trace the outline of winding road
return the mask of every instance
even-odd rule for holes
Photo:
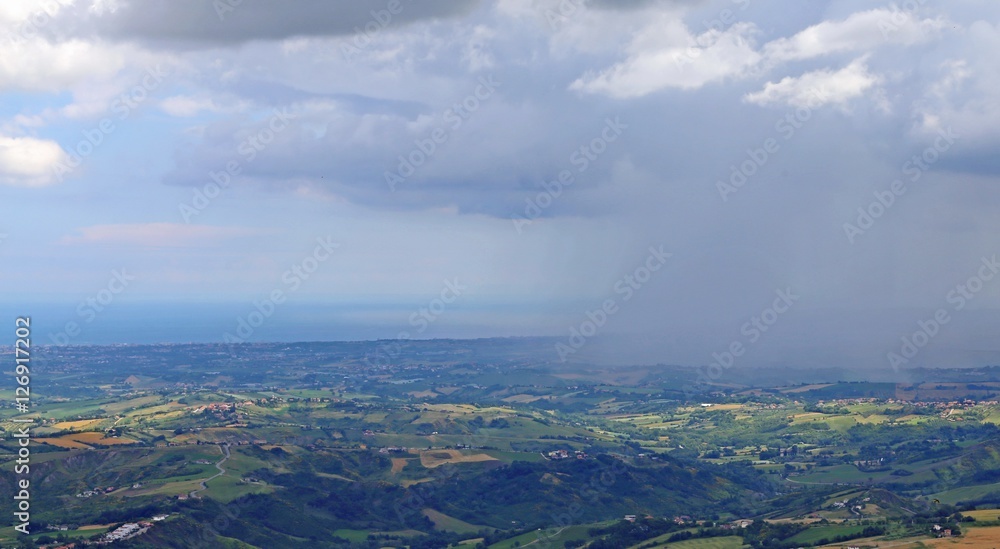
[[[197,493],[207,489],[206,483],[226,473],[225,469],[221,468],[223,463],[230,458],[230,449],[228,444],[227,444],[220,447],[220,451],[224,454],[223,458],[214,465],[219,471],[218,473],[208,478],[201,481],[200,484],[201,488],[190,492],[189,497],[193,498],[198,497]]]

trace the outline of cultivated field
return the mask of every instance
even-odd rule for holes
[[[420,456],[421,464],[426,468],[434,468],[449,463],[466,463],[490,461],[496,461],[496,458],[483,453],[466,455],[457,450],[449,450],[437,450],[421,451]]]

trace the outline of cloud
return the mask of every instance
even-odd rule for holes
[[[97,225],[76,229],[75,234],[64,236],[58,243],[66,245],[89,244],[111,244],[152,248],[165,247],[169,248],[210,247],[235,239],[265,235],[274,232],[266,229],[242,227],[231,227],[166,223],[146,223],[142,224],[111,224]]]
[[[56,180],[53,167],[58,162],[65,162],[67,158],[66,154],[56,142],[29,137],[9,137],[0,135],[0,185],[38,187],[53,184]]]
[[[876,9],[855,13],[841,21],[826,21],[809,27],[788,38],[783,38],[767,43],[763,49],[765,57],[772,63],[807,59],[844,52],[869,51],[888,43],[911,45],[931,38],[948,23],[943,18],[929,19],[918,19],[914,14],[898,10]]]
[[[852,99],[863,95],[880,82],[880,78],[870,73],[864,57],[854,61],[846,67],[837,71],[823,70],[809,72],[797,77],[786,77],[778,82],[768,82],[761,91],[744,96],[746,102],[763,106],[785,104],[796,107],[816,107],[828,104],[843,105]]]
[[[617,98],[630,98],[639,97],[666,88],[697,89],[707,84],[743,75],[760,61],[760,55],[753,50],[751,38],[757,27],[750,23],[737,23],[722,31],[710,30],[697,36],[691,36],[679,21],[659,21],[648,26],[635,37],[629,48],[629,58],[597,74],[588,74],[572,83],[569,89],[593,93],[601,93]],[[663,40],[653,35],[677,36],[681,39]]]
[[[868,54],[888,44],[911,45],[931,39],[949,22],[942,17],[920,19],[913,13],[887,9],[876,9],[855,13],[843,20],[822,22],[803,29],[790,37],[773,40],[757,50],[753,38],[761,33],[756,23],[742,21],[734,23],[724,29],[714,28],[698,35],[692,35],[679,19],[660,16],[638,32],[626,47],[627,59],[597,73],[589,73],[573,82],[570,87],[574,90],[607,95],[618,99],[640,97],[659,90],[673,88],[692,90],[730,78],[752,76],[785,63],[847,52],[863,52]]]
[[[6,2],[0,3],[0,24],[13,25],[12,32],[19,33],[27,28],[32,28],[44,25],[62,10],[66,6],[72,4],[76,0],[24,0],[17,2]]]
[[[172,116],[179,117],[193,117],[204,111],[215,111],[220,110],[213,99],[209,97],[172,96],[162,100],[159,104],[160,109]]]
[[[106,45],[97,41],[73,40],[53,43],[39,38],[24,41],[8,49],[0,58],[0,90],[20,90],[50,92],[62,91],[77,83],[111,78],[125,66],[125,52],[122,48]]]

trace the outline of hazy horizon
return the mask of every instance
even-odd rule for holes
[[[44,342],[219,341],[256,313],[261,321],[241,341],[542,335],[565,338],[552,354],[568,363],[590,356],[679,364],[706,364],[735,349],[738,364],[818,365],[840,363],[889,371],[916,366],[977,365],[1000,361],[994,328],[1000,320],[995,208],[1000,130],[999,70],[990,53],[1000,42],[1000,5],[982,1],[874,5],[854,0],[795,3],[778,10],[748,0],[646,1],[503,0],[464,3],[300,2],[276,10],[252,0],[236,6],[187,0],[153,8],[130,0],[33,0],[0,6],[8,60],[0,64],[0,257],[7,261],[0,298],[37,319]],[[608,335],[630,336],[632,344],[606,345]],[[60,337],[71,321],[80,333]]]

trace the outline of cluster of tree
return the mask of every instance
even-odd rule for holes
[[[758,520],[739,530],[739,534],[744,538],[744,542],[756,548],[780,549],[786,547],[797,547],[801,544],[787,543],[783,541],[806,529],[805,525],[793,523],[773,523]]]
[[[666,456],[655,462],[634,462],[599,453],[585,460],[570,459],[545,462],[515,462],[508,466],[491,469],[456,468],[456,477],[418,485],[427,491],[426,505],[468,522],[499,527],[510,524],[512,520],[523,521],[527,526],[548,527],[556,523],[582,523],[606,520],[610,517],[646,512],[658,516],[685,514],[706,516],[711,513],[726,511],[740,514],[751,510],[753,493],[773,494],[774,488],[769,480],[746,463],[715,466],[704,462],[676,460]],[[545,481],[546,476],[557,476],[559,483]],[[488,499],[480,494],[491,494]]]
[[[589,545],[589,549],[622,549],[636,545],[648,539],[684,528],[672,521],[661,519],[654,519],[638,518],[635,522],[621,521],[604,528],[592,528],[588,530],[588,535],[592,538],[603,537]]]
[[[843,534],[829,538],[821,538],[814,543],[815,546],[820,546],[834,543],[838,543],[848,541],[854,539],[864,538],[884,535],[886,532],[886,528],[879,526],[872,525],[864,527],[860,532]]]

